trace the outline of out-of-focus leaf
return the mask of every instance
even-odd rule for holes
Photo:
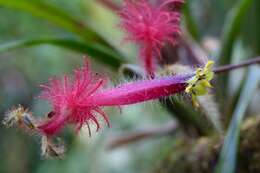
[[[215,173],[233,173],[235,172],[236,162],[236,155],[239,136],[240,130],[240,126],[243,119],[244,118],[246,109],[249,104],[254,92],[257,87],[259,83],[260,77],[260,69],[258,66],[254,66],[249,69],[248,77],[242,90],[242,93],[240,97],[234,113],[226,136],[224,142],[219,160],[219,161],[215,170]]]
[[[198,101],[203,112],[207,117],[210,121],[215,129],[221,134],[223,131],[221,121],[220,112],[217,104],[214,99],[214,96],[207,94],[206,95],[198,97]]]
[[[127,44],[123,42],[124,40],[124,34],[125,34],[119,26],[120,21],[117,12],[111,10],[107,8],[106,8],[96,1],[94,0],[89,0],[87,1],[83,1],[82,5],[85,16],[85,21],[89,27],[90,27],[94,30],[101,36],[121,54],[125,57],[129,59],[129,60],[137,57],[137,52],[131,44]]]
[[[160,102],[171,114],[172,112],[173,117],[176,118],[181,126],[188,133],[192,132],[192,133],[196,132],[200,135],[206,135],[210,134],[212,129],[211,128],[209,121],[198,112],[200,111],[194,111],[196,110],[191,107],[191,105],[187,104],[187,100],[186,100],[180,96],[172,96],[172,97],[161,99]]]
[[[227,106],[228,108],[226,113],[224,114],[226,115],[228,115],[223,118],[224,125],[226,128],[227,126],[230,121],[232,117],[232,114],[234,111],[238,102],[242,92],[241,92],[246,80],[247,75],[244,75],[240,82],[238,87],[234,93],[231,97],[231,101],[230,102]]]
[[[225,22],[224,27],[222,38],[222,45],[219,54],[219,64],[222,65],[231,63],[232,54],[235,41],[236,40],[241,28],[242,23],[245,15],[246,15],[247,11],[252,3],[254,1],[252,0],[239,0],[238,2],[233,8],[230,12],[230,13]],[[220,83],[222,92],[224,97],[228,96],[227,95],[228,75],[224,75],[220,77]]]
[[[185,20],[185,24],[187,29],[193,38],[194,40],[198,41],[200,39],[199,30],[198,32],[198,27],[191,13],[190,5],[190,1],[187,1],[184,6],[183,11],[184,18]]]
[[[251,20],[246,20],[245,22],[244,29],[242,32],[242,37],[245,42],[245,46],[250,48],[256,56],[260,54],[260,21],[259,23],[260,15],[260,2],[259,0],[255,0],[251,6],[249,13],[246,17]]]
[[[7,7],[12,9],[16,9],[27,12],[33,15],[38,17],[43,18],[77,35],[81,38],[87,39],[90,40],[102,40],[94,31],[75,19],[67,13],[55,7],[38,0],[0,0],[0,6],[5,7]]]
[[[238,35],[241,28],[241,25],[243,21],[244,17],[253,1],[254,0],[239,0],[239,2],[234,6],[226,20],[223,32],[222,45],[220,52],[219,61],[221,65],[230,63],[231,61],[232,52],[234,44],[235,41]]]
[[[8,51],[11,50],[23,47],[34,46],[44,44],[48,44],[62,47],[70,49],[78,52],[85,53],[89,55],[97,60],[114,68],[118,68],[124,61],[123,59],[120,59],[119,55],[118,55],[112,50],[100,44],[96,43],[97,44],[86,42],[81,42],[69,39],[34,39],[32,40],[22,40],[4,44],[0,45],[0,52]]]

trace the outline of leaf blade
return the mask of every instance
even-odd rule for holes
[[[36,46],[46,44],[48,44],[65,48],[82,53],[86,53],[100,62],[101,62],[108,65],[113,68],[117,69],[124,61],[121,57],[112,50],[98,43],[82,42],[70,39],[58,39],[54,38],[56,39],[33,39],[21,40],[8,43],[7,43],[0,45],[0,52],[8,51],[20,48],[32,46]]]
[[[249,70],[248,76],[244,86],[240,97],[234,113],[226,136],[224,142],[218,164],[214,172],[217,173],[234,173],[235,171],[236,159],[236,153],[238,144],[240,129],[240,125],[245,115],[245,113],[246,109],[249,104],[254,91],[257,87],[259,83],[260,75],[260,68],[257,66],[252,66]]]
[[[219,54],[220,60],[220,65],[228,64],[231,63],[231,57],[234,44],[235,41],[238,35],[241,28],[242,23],[245,15],[251,4],[252,4],[253,0],[240,0],[233,8],[230,13],[225,22],[222,37],[223,43]]]
[[[238,35],[239,35],[242,25],[243,20],[247,12],[253,1],[254,0],[241,0],[236,4],[235,4],[233,8],[230,12],[225,21],[222,36],[222,45],[220,49],[219,56],[219,65],[221,65],[230,64],[232,59],[232,54],[234,45]],[[221,76],[219,81],[223,92],[223,97],[227,97],[227,87],[229,79],[229,75],[224,75],[222,76]]]
[[[84,39],[85,40],[97,40],[105,42],[95,31],[85,25],[81,22],[77,20],[72,16],[68,14],[64,11],[58,8],[38,0],[32,0],[28,1],[24,0],[23,1],[19,0],[14,0],[8,1],[4,0],[0,0],[0,6],[5,7],[12,9],[16,9],[29,13],[34,16],[45,19],[50,22],[55,24],[60,27],[69,31]]]

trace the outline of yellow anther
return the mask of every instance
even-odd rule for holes
[[[213,73],[212,69],[214,62],[212,61],[208,61],[204,68],[198,68],[194,77],[193,77],[189,80],[188,81],[188,85],[185,90],[185,92],[191,94],[192,98],[192,102],[195,107],[198,107],[197,96],[199,96],[204,95],[208,93],[208,88],[211,88],[212,86],[210,83],[214,76],[214,71]]]

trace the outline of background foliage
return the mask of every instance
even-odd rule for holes
[[[118,71],[119,67],[125,63],[136,63],[137,48],[130,44],[122,44],[123,33],[117,25],[119,21],[116,13],[94,0],[30,0],[26,1],[18,0],[0,0],[0,120],[9,108],[15,105],[21,104],[29,108],[37,115],[41,116],[50,109],[47,104],[35,98],[39,93],[38,85],[47,81],[50,76],[58,76],[64,73],[70,73],[75,67],[79,67],[82,62],[82,55],[87,54],[91,56],[91,62],[93,69],[110,77],[113,83],[120,83],[126,80]],[[73,135],[69,129],[65,135],[68,142],[68,151],[64,160],[43,160],[40,155],[38,138],[29,136],[15,129],[7,129],[0,125],[0,172],[23,172],[48,173],[85,172],[91,173],[106,172],[110,173],[150,172],[167,154],[180,135],[167,136],[146,140],[109,150],[108,145],[109,141],[120,134],[125,134],[153,127],[159,127],[173,119],[170,112],[157,102],[147,103],[123,107],[122,113],[117,109],[107,109],[112,125],[110,129],[104,126],[100,133],[95,133],[90,139],[84,130],[77,136]],[[195,44],[200,45],[209,56],[220,64],[224,64],[238,62],[260,54],[260,25],[259,21],[260,13],[260,2],[256,0],[187,0],[183,12],[183,19],[182,28],[188,32],[194,40]],[[223,119],[239,116],[259,115],[259,85],[244,79],[247,74],[247,70],[238,70],[226,75],[220,76],[218,85],[216,87],[219,107],[224,111],[225,99],[229,97],[229,111]],[[259,80],[259,68],[248,74],[249,79]],[[233,124],[230,128],[235,134],[239,131],[239,127]],[[239,112],[241,105],[249,105],[249,109]],[[224,161],[227,157],[236,158],[236,149],[231,156],[223,156]],[[175,110],[176,118],[182,107]],[[234,166],[235,162],[231,160],[229,166]],[[229,145],[227,150],[237,148]],[[234,137],[229,134],[226,141]],[[253,93],[249,99],[246,93]],[[230,123],[239,121],[235,118]],[[240,87],[243,92],[240,98]],[[120,4],[121,0],[114,2]]]

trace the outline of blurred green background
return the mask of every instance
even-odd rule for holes
[[[13,106],[20,104],[28,108],[37,116],[42,116],[51,109],[47,103],[36,98],[40,91],[38,85],[47,82],[49,77],[70,73],[77,67],[81,67],[83,54],[89,54],[92,68],[96,71],[109,77],[114,84],[123,83],[126,79],[117,71],[122,63],[135,63],[138,55],[136,46],[129,44],[122,44],[123,33],[118,26],[119,19],[116,13],[95,0],[0,0],[0,119],[2,119],[5,112]],[[159,127],[173,118],[168,113],[160,104],[155,102],[122,107],[122,114],[118,108],[105,109],[111,120],[112,128],[104,126],[99,133],[94,133],[90,138],[86,130],[82,130],[78,136],[71,133],[66,134],[67,151],[64,160],[44,160],[40,155],[40,137],[31,136],[16,129],[7,129],[0,125],[0,173],[26,173],[30,172],[37,173],[68,173],[72,172],[79,173],[85,172],[90,173],[139,173],[148,172],[159,163],[175,141],[175,137],[168,136],[146,140],[109,150],[107,146],[110,139],[117,135],[129,133],[152,127]],[[225,20],[231,9],[242,1],[238,0],[196,0],[190,1],[186,0],[182,25],[183,29],[190,33],[195,41],[202,46],[207,47],[207,40],[213,40],[217,46],[213,45],[216,50],[206,52],[211,56],[222,64],[239,61],[243,59],[260,53],[260,4],[258,0],[249,3],[248,7],[242,15],[241,20],[236,22],[237,25],[233,33],[223,34],[229,22]],[[242,78],[243,70],[232,73],[229,88],[232,93],[240,84],[238,79]],[[259,110],[253,106],[250,111],[259,114]],[[259,102],[259,91],[253,99]],[[113,1],[117,4],[121,4],[121,1]],[[224,60],[217,59],[225,56]],[[225,34],[233,38],[226,38]],[[227,47],[220,47],[225,43]],[[229,41],[220,42],[225,39]],[[244,17],[249,20],[244,21]]]

